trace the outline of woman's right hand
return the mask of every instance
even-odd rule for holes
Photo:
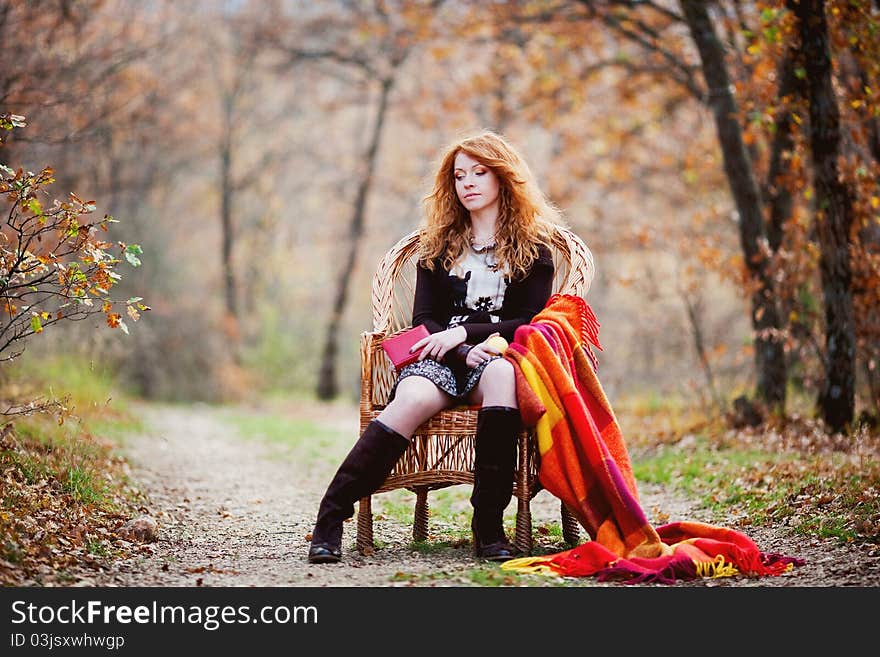
[[[440,362],[447,352],[463,343],[468,338],[464,326],[458,326],[434,333],[414,343],[410,350],[411,354],[420,351],[419,360],[431,358]]]

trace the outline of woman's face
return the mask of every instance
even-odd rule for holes
[[[454,167],[455,190],[459,199],[466,209],[472,213],[480,211],[497,204],[499,195],[499,182],[497,177],[491,169],[464,152],[460,152],[455,156]]]

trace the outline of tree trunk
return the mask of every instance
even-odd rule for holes
[[[681,295],[686,309],[691,328],[694,347],[706,380],[712,403],[719,409],[723,406],[717,391],[713,372],[706,348],[702,324],[702,317],[703,299],[699,292],[694,296],[682,290]]]
[[[221,258],[224,284],[225,306],[227,312],[232,318],[237,318],[236,286],[233,257],[234,231],[232,217],[233,184],[232,177],[232,115],[231,101],[224,102],[224,133],[220,145],[220,167],[221,223],[222,236],[221,251]]]
[[[860,250],[852,260],[854,279],[852,288],[856,333],[856,365],[857,373],[861,362],[869,401],[875,414],[880,410],[880,373],[876,366],[880,359],[880,342],[877,338],[880,325],[880,306],[874,301],[877,297],[872,280],[865,271],[858,271],[867,264],[864,254],[870,257],[880,254],[880,221],[860,221],[856,215],[853,221],[859,221],[858,238]],[[862,158],[869,167],[880,166],[880,119],[871,112],[863,119],[866,133],[866,149],[857,149],[856,156]],[[860,89],[871,89],[872,83],[865,65],[855,52],[850,52],[848,60],[842,58],[839,76],[845,78],[847,86],[857,84]],[[874,195],[880,197],[880,178],[874,178],[875,188]],[[859,398],[858,375],[856,397]]]
[[[876,114],[867,120],[869,138],[868,139],[870,152],[876,162],[880,164],[880,121]],[[857,62],[859,69],[860,82],[863,89],[870,87],[870,79],[861,64]]]
[[[709,99],[723,156],[725,172],[739,216],[739,232],[746,265],[757,286],[752,295],[752,324],[755,336],[755,358],[758,382],[756,395],[776,413],[784,413],[786,388],[786,366],[781,333],[781,323],[769,273],[767,260],[761,252],[761,244],[766,241],[761,195],[752,164],[747,152],[738,120],[738,112],[724,58],[724,52],[708,13],[706,3],[698,0],[681,0],[681,6],[693,39],[699,51]]]
[[[793,97],[805,97],[805,90],[796,75],[794,53],[789,50],[780,64],[778,74],[780,82],[777,96],[782,108],[775,118],[776,129],[771,147],[770,163],[767,178],[769,217],[767,228],[768,243],[772,252],[776,254],[782,243],[785,222],[792,216],[793,200],[791,190],[781,181],[788,169],[786,154],[794,151],[794,134],[797,128],[793,118],[792,105]]]
[[[809,103],[809,132],[815,191],[817,233],[821,249],[820,268],[825,310],[826,330],[825,378],[818,402],[823,421],[834,431],[844,430],[854,417],[855,369],[855,325],[851,284],[852,280],[849,248],[853,214],[851,198],[838,170],[838,160],[841,150],[840,116],[832,81],[832,64],[824,2],[820,0],[787,0],[788,7],[797,14],[806,75]]]
[[[866,346],[867,356],[865,364],[866,380],[869,390],[871,402],[876,414],[880,409],[880,370],[871,368],[868,361],[880,362],[880,344],[874,342]],[[880,223],[876,221],[860,227],[859,238],[863,248],[871,253],[880,253]],[[868,120],[869,148],[875,163],[880,164],[880,120],[875,116]],[[860,75],[862,86],[864,88],[869,87],[869,81],[864,69],[860,67]],[[880,309],[875,306],[870,312],[875,316],[875,326],[880,324],[877,320]],[[878,188],[877,195],[880,196],[880,180],[878,180]]]
[[[318,398],[326,400],[334,398],[338,393],[338,386],[336,378],[337,347],[343,312],[346,306],[350,281],[354,270],[364,230],[366,204],[373,180],[377,155],[388,105],[388,99],[394,83],[394,79],[393,75],[382,80],[378,108],[369,145],[365,155],[364,173],[359,185],[350,222],[348,252],[342,263],[336,288],[336,293],[325,335],[325,340],[316,391]]]

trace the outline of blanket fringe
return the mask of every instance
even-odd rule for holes
[[[733,563],[725,561],[724,555],[718,555],[712,562],[695,562],[697,576],[701,577],[710,578],[732,577],[738,575],[740,572]]]
[[[556,293],[551,296],[545,306],[545,308],[549,307],[554,303],[560,300],[567,301],[576,304],[580,322],[580,332],[582,341],[592,343],[599,351],[604,351],[599,341],[599,329],[601,325],[590,305],[582,298],[576,295]]]
[[[581,315],[583,323],[584,334],[588,341],[601,351],[604,351],[599,341],[599,332],[600,324],[591,307],[584,301],[580,299],[582,301],[581,308]]]
[[[521,557],[505,561],[501,565],[501,569],[513,571],[525,574],[534,573],[557,575],[557,571],[549,565],[547,558],[538,556],[539,557]]]

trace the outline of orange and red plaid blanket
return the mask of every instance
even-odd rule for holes
[[[596,360],[590,345],[602,350],[598,338],[599,323],[588,304],[581,297],[557,294],[551,297],[543,310],[527,325],[520,326],[504,357],[514,365],[517,381],[517,396],[524,423],[535,430],[540,456],[538,476],[543,487],[565,503],[592,539],[574,548],[556,554],[512,559],[501,565],[503,569],[521,572],[542,572],[566,576],[597,576],[600,580],[617,579],[630,583],[645,582],[667,583],[700,577],[777,575],[805,562],[799,559],[760,551],[753,541],[736,530],[695,522],[675,522],[655,527],[649,523],[641,507],[629,457],[619,425],[598,378]]]

